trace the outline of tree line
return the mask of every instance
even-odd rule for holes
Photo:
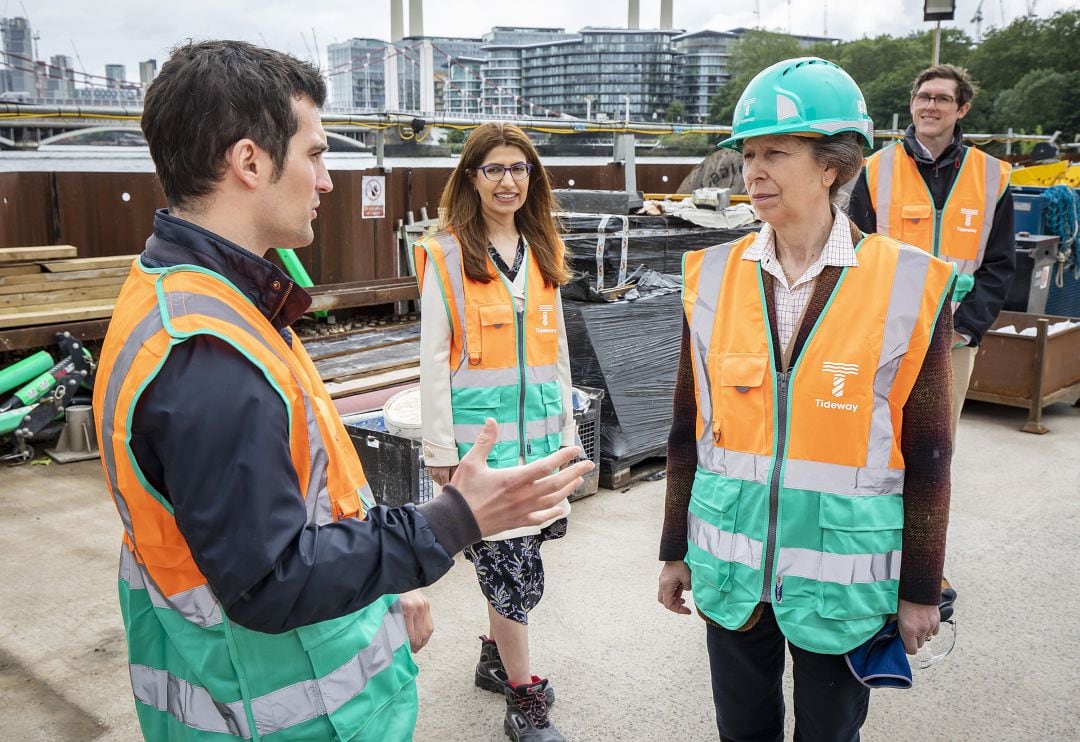
[[[1068,10],[1047,18],[1021,17],[1002,28],[991,28],[978,43],[960,29],[941,29],[939,61],[967,68],[981,89],[962,125],[966,133],[1005,133],[1010,127],[1017,133],[1051,133],[1061,130],[1060,142],[1072,142],[1080,132],[1080,10]],[[786,58],[813,55],[832,61],[844,68],[862,88],[869,112],[878,128],[891,128],[894,114],[898,114],[901,130],[909,123],[910,84],[920,71],[932,63],[933,31],[923,31],[899,37],[886,35],[837,43],[819,43],[804,49],[793,36],[760,30],[747,33],[733,48],[729,64],[730,79],[711,101],[709,123],[730,124],[735,104],[746,85],[760,70]]]

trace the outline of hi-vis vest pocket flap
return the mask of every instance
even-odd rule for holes
[[[906,204],[901,206],[901,215],[904,220],[915,220],[930,219],[933,211],[931,204]]]
[[[898,495],[858,496],[835,495],[824,493],[820,496],[819,515],[819,524],[821,528],[837,531],[881,531],[902,529],[904,518],[902,497]]]
[[[513,325],[514,321],[514,313],[512,308],[505,304],[491,304],[489,305],[479,305],[479,309],[481,325],[486,326],[493,326],[497,327],[505,325]]]
[[[719,384],[728,387],[732,386],[741,391],[762,387],[768,366],[768,356],[764,354],[728,354],[721,360]]]

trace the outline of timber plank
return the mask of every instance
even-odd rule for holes
[[[87,306],[94,306],[109,303],[115,306],[115,297],[110,298],[102,298],[74,299],[66,301],[59,301],[22,305],[9,308],[7,307],[0,308],[6,312],[13,312],[21,314],[32,314],[42,312],[49,310],[64,309],[77,309]]]
[[[48,347],[56,343],[56,333],[67,332],[72,336],[81,340],[98,340],[104,337],[111,318],[105,318],[75,322],[67,322],[30,327],[23,327],[7,330],[0,330],[0,351],[24,350],[28,349]]]
[[[325,385],[332,398],[338,398],[384,388],[407,382],[418,380],[420,375],[419,365],[393,370],[344,382],[332,382]]]
[[[9,263],[47,260],[57,258],[75,258],[78,250],[72,245],[57,245],[55,246],[32,246],[0,248],[0,263]]]
[[[89,270],[53,273],[41,273],[0,277],[0,286],[7,286],[17,284],[63,282],[93,278],[97,278],[121,276],[126,277],[131,269],[124,267],[115,268],[102,268]]]
[[[110,285],[73,288],[65,287],[42,291],[31,291],[19,293],[5,294],[0,293],[0,307],[21,307],[25,309],[36,305],[55,306],[60,306],[74,302],[80,302],[84,303],[88,300],[115,299],[119,294],[122,284],[117,283]]]
[[[51,273],[58,273],[120,267],[129,268],[138,255],[126,255],[122,256],[113,256],[82,258],[66,260],[51,260],[40,264],[43,269]]]
[[[41,311],[18,312],[0,315],[0,328],[11,328],[80,321],[84,320],[110,317],[115,303],[110,301],[78,307],[52,308]]]
[[[332,357],[314,363],[323,381],[331,379],[341,381],[381,371],[419,363],[420,357],[420,340],[406,342],[369,349],[365,348],[346,355]]]
[[[419,337],[420,327],[419,322],[411,322],[361,329],[336,335],[305,340],[304,347],[313,361],[320,361],[357,352],[414,340]]]
[[[41,272],[41,265],[34,263],[29,264],[0,265],[0,278],[11,276],[31,274],[36,274]]]
[[[126,280],[125,275],[107,277],[78,279],[63,281],[51,281],[31,282],[8,284],[0,283],[0,297],[7,295],[26,293],[56,291],[64,291],[107,286],[117,287],[117,292]]]

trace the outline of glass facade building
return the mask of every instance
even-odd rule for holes
[[[730,32],[702,31],[678,36],[673,41],[677,56],[676,98],[682,103],[685,112],[684,120],[689,123],[704,123],[708,117],[711,100],[729,79],[728,64],[732,46],[740,36]]]

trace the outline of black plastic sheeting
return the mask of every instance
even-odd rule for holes
[[[642,265],[659,273],[679,275],[684,252],[732,241],[753,230],[750,226],[737,229],[711,229],[700,227],[675,216],[667,215],[643,215],[563,214],[560,218],[568,262],[575,274],[590,276],[596,288],[610,288],[621,284],[632,271]]]
[[[679,355],[683,317],[681,305],[681,281],[679,275],[662,275],[652,271],[642,271],[635,289],[618,302],[585,302],[564,298],[563,305],[574,384],[604,389],[607,393],[602,400],[598,441],[601,460],[614,461],[627,465],[650,456],[664,455],[672,417],[672,402]]]

